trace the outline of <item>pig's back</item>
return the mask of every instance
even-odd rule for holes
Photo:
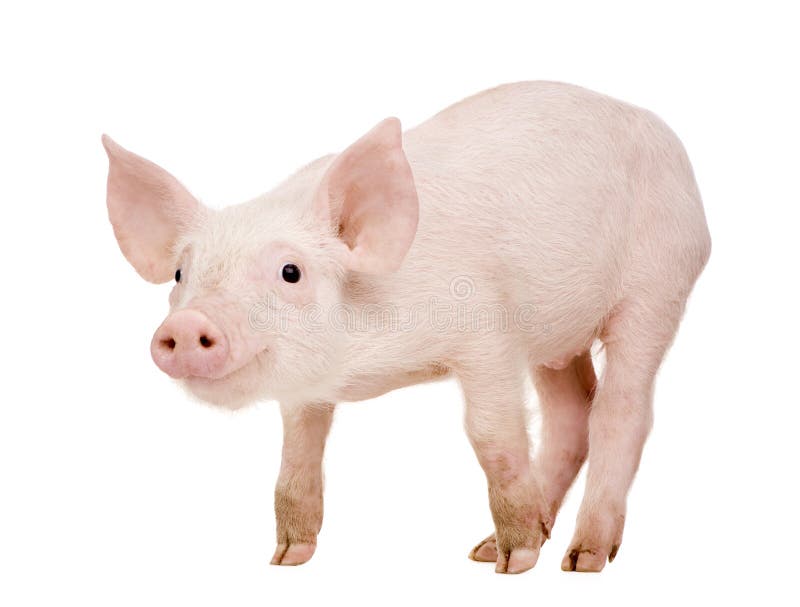
[[[434,266],[441,275],[467,278],[475,287],[477,303],[493,300],[516,306],[533,304],[538,322],[550,332],[553,344],[567,334],[578,335],[577,341],[589,339],[603,318],[622,297],[627,286],[652,272],[643,258],[649,255],[668,257],[684,245],[681,234],[663,242],[642,242],[642,234],[682,232],[682,223],[705,223],[690,167],[679,141],[657,117],[646,111],[575,86],[543,81],[504,85],[458,102],[406,134],[403,141],[421,198],[419,231],[402,271],[418,277]],[[661,197],[647,195],[653,188],[680,192],[663,191]]]

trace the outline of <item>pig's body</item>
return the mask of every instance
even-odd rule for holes
[[[366,332],[361,322],[349,336],[341,371],[331,378],[331,386],[315,384],[304,397],[331,402],[367,399],[400,386],[441,377],[447,369],[458,368],[460,359],[474,350],[513,345],[522,371],[537,364],[562,367],[596,340],[612,310],[631,298],[685,298],[708,257],[709,240],[701,203],[688,159],[677,137],[654,114],[575,86],[555,83],[529,82],[501,86],[460,102],[404,134],[404,148],[413,172],[420,205],[418,232],[401,268],[393,275],[358,277],[360,287],[346,302],[357,309],[365,305],[387,306],[400,322],[415,317],[402,331],[386,331],[387,322]],[[473,315],[475,330],[465,330],[455,317],[460,310]],[[438,316],[430,318],[430,307],[418,308],[420,303],[439,302]],[[320,181],[328,162],[314,167],[311,181]],[[489,324],[477,318],[484,309],[492,311]],[[452,327],[441,331],[451,309]]]
[[[205,209],[167,172],[105,140],[111,160],[108,207],[123,252],[144,278],[163,283],[178,268],[171,313],[153,339],[153,360],[202,399],[235,406],[265,396],[280,399],[285,429],[283,466],[276,490],[279,545],[273,563],[298,565],[312,557],[322,518],[322,453],[335,402],[368,399],[396,388],[453,374],[464,388],[466,430],[486,475],[496,533],[474,548],[473,559],[496,561],[499,572],[521,572],[533,566],[566,492],[588,455],[587,487],[573,540],[561,565],[567,570],[596,571],[615,556],[621,540],[627,496],[651,422],[653,378],[678,326],[687,297],[709,254],[710,242],[700,199],[687,156],[675,135],[652,113],[570,85],[532,82],[502,86],[464,100],[401,136],[397,120],[386,120],[338,156],[319,159],[262,198],[217,212]],[[542,409],[542,442],[532,463],[525,425],[524,381],[531,374]],[[598,338],[605,343],[607,364],[602,381],[596,380],[589,347]],[[251,312],[255,309],[281,318],[281,331]]]

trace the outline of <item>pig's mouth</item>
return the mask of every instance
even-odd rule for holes
[[[180,380],[187,390],[194,396],[206,402],[235,409],[240,408],[258,399],[262,388],[261,381],[265,362],[264,358],[268,350],[264,349],[239,366],[223,375],[216,377],[189,375]]]

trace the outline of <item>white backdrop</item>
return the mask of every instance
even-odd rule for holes
[[[789,586],[798,544],[797,454],[798,228],[798,140],[800,136],[796,19],[778,3],[760,2],[752,12],[735,3],[513,3],[218,3],[32,3],[0,9],[0,199],[2,206],[2,399],[0,403],[0,605],[213,605],[481,603],[636,605],[761,598],[790,603],[797,590]],[[268,189],[307,160],[341,148],[386,115],[397,115],[410,127],[465,95],[509,80],[554,79],[573,82],[652,109],[671,125],[687,146],[705,201],[715,249],[657,385],[655,426],[630,498],[625,540],[616,561],[599,574],[565,574],[558,568],[572,531],[584,477],[578,478],[535,570],[520,576],[497,576],[492,566],[467,560],[469,549],[492,530],[484,479],[461,429],[461,400],[455,383],[417,386],[369,402],[341,405],[327,450],[326,518],[317,553],[309,564],[296,568],[270,567],[274,536],[272,490],[279,464],[281,423],[274,402],[233,414],[190,402],[149,360],[148,340],[165,312],[168,287],[142,283],[119,252],[106,218],[104,130],[125,146],[164,165],[212,207],[238,202]]]

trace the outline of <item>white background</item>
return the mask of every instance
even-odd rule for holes
[[[664,604],[763,599],[777,603],[798,600],[793,575],[798,555],[797,427],[800,420],[797,375],[799,147],[798,38],[790,3],[752,2],[752,11],[737,3],[513,3],[484,3],[225,3],[213,8],[198,3],[26,3],[0,9],[0,203],[2,207],[2,399],[0,403],[0,605],[51,605],[512,604]],[[234,414],[193,403],[150,362],[149,338],[165,312],[168,287],[143,283],[119,253],[106,218],[104,133],[166,167],[212,206],[234,203],[258,195],[308,160],[343,147],[386,115],[397,115],[410,127],[448,104],[489,86],[522,78],[571,81],[654,110],[681,136],[695,165],[713,238],[713,256],[691,299],[682,329],[658,379],[656,420],[630,500],[625,540],[616,561],[598,575],[560,572],[559,565],[572,533],[584,476],[578,480],[535,569],[521,576],[497,576],[491,565],[472,563],[465,556],[491,529],[484,479],[462,432],[460,393],[453,382],[419,386],[339,409],[327,452],[326,519],[312,562],[296,569],[268,566],[274,543],[272,490],[279,464],[281,428],[277,407],[271,402]]]

